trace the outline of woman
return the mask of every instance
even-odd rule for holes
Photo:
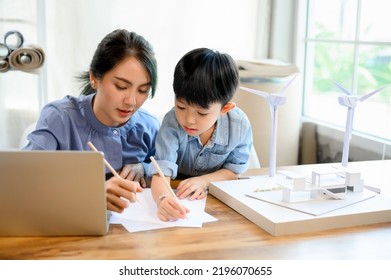
[[[150,95],[151,99],[155,94],[157,82],[157,64],[152,46],[141,36],[135,33],[124,30],[115,30],[109,34],[101,41],[96,50],[90,65],[90,70],[81,74],[79,78],[83,83],[82,93],[79,97],[67,96],[60,100],[49,103],[43,108],[35,130],[27,136],[28,143],[24,149],[29,150],[90,150],[87,143],[92,142],[97,149],[103,152],[107,161],[118,171],[121,178],[112,177],[106,181],[107,208],[112,211],[121,212],[128,206],[128,201],[132,202],[136,200],[136,192],[142,191],[140,185],[146,187],[144,175],[148,169],[149,157],[155,153],[155,139],[159,126],[159,121],[147,112],[140,108]]]

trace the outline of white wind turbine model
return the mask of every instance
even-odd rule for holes
[[[271,114],[271,119],[272,123],[271,130],[270,155],[269,164],[269,176],[271,177],[275,176],[276,166],[276,158],[277,136],[277,132],[278,116],[277,112],[278,106],[284,105],[286,101],[286,95],[284,94],[287,89],[296,77],[296,75],[283,87],[283,89],[277,93],[270,94],[262,91],[244,87],[239,87],[243,90],[257,95],[266,98],[268,102]]]
[[[342,166],[347,167],[349,152],[349,147],[352,133],[353,125],[353,121],[355,108],[359,102],[363,102],[370,97],[384,89],[385,87],[380,88],[373,91],[363,96],[359,97],[354,95],[342,86],[336,82],[334,82],[336,85],[345,95],[338,97],[339,104],[348,108],[346,122],[345,130],[343,147],[342,162]]]

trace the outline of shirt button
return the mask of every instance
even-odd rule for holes
[[[114,135],[118,135],[119,133],[118,129],[113,129],[112,131]]]

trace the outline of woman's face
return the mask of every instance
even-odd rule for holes
[[[91,79],[95,81],[97,94],[96,94],[93,105],[93,110],[95,115],[100,122],[107,126],[114,127],[120,126],[127,122],[132,116],[144,103],[148,97],[151,86],[151,82],[148,73],[142,64],[133,57],[128,57],[115,67],[104,75],[102,79],[98,79],[91,75]]]

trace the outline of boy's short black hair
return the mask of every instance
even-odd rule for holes
[[[239,75],[237,65],[230,55],[206,48],[199,48],[191,51],[184,55],[175,67],[173,87],[175,94],[176,100],[183,100],[192,105],[197,105],[205,109],[214,103],[220,103],[224,105],[231,100],[239,84]]]

